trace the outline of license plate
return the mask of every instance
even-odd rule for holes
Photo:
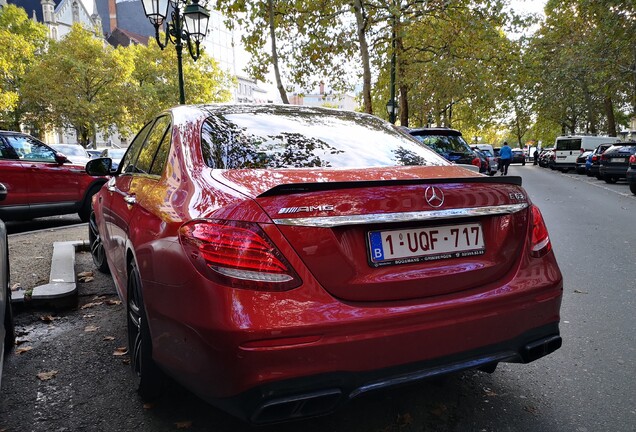
[[[626,158],[610,158],[610,162],[615,163],[622,163],[626,162]]]
[[[371,264],[376,267],[384,265],[412,263],[435,260],[481,255],[485,253],[482,225],[478,223],[468,223],[470,224],[451,225],[421,228],[379,231],[369,231],[368,236]]]

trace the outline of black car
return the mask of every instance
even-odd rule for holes
[[[577,173],[580,174],[585,174],[586,172],[586,162],[589,155],[592,154],[592,151],[585,151],[580,154],[577,158],[575,164],[575,168]]]
[[[408,133],[452,163],[474,165],[482,171],[482,164],[480,159],[473,151],[463,138],[461,132],[448,128],[436,127],[438,128],[422,128],[409,130]],[[487,171],[486,167],[483,172]]]
[[[601,156],[608,148],[612,146],[612,144],[608,143],[606,144],[600,144],[591,154],[589,170],[587,170],[587,175],[596,177],[600,180],[602,180],[599,170],[601,158]]]
[[[512,152],[512,158],[511,163],[520,163],[523,165],[527,164],[526,163],[526,157],[524,151],[520,149],[513,149]]]
[[[626,178],[630,159],[632,155],[636,154],[636,142],[625,142],[623,143],[613,145],[602,154],[599,168],[600,176],[608,183],[616,183],[621,178]]]
[[[630,188],[631,192],[636,195],[636,154],[629,157],[629,166],[626,172],[626,178]]]

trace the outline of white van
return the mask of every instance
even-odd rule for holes
[[[619,138],[606,136],[597,136],[575,135],[573,136],[560,136],[556,138],[555,145],[555,169],[565,172],[576,167],[576,159],[585,151],[591,151],[601,144],[621,142]]]

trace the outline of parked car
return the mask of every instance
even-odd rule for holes
[[[519,148],[514,148],[516,149],[512,149],[512,159],[511,163],[521,163],[524,167],[526,163],[526,158],[525,154],[523,150]]]
[[[554,150],[549,148],[546,148],[541,150],[539,157],[539,166],[544,168],[548,168],[553,160],[554,160]]]
[[[89,154],[84,147],[78,144],[52,144],[51,147],[56,150],[60,152],[66,156],[70,163],[81,165],[85,165],[91,158]]]
[[[102,150],[98,149],[86,149],[86,150],[90,157],[90,159],[94,159],[100,157]]]
[[[628,167],[630,157],[636,153],[636,142],[621,142],[623,143],[613,145],[604,152],[602,152],[599,170],[601,177],[608,183],[616,183],[621,178],[626,178],[626,174]]]
[[[492,151],[487,149],[483,147],[471,146],[472,149],[478,154],[483,156],[486,160],[486,169],[484,170],[480,169],[480,172],[484,172],[492,177],[498,170],[498,163],[497,159],[492,152]]]
[[[105,177],[94,177],[87,174],[84,165],[70,163],[66,156],[29,135],[17,132],[0,131],[0,181],[5,185],[8,192],[6,199],[0,203],[0,218],[7,220],[25,219],[73,213],[77,213],[83,221],[87,221],[90,214],[91,198],[106,181]]]
[[[461,132],[453,129],[439,127],[437,128],[426,128],[412,129],[408,132],[419,141],[424,144],[449,161],[458,164],[472,165],[481,168],[481,162],[479,158],[473,151],[463,138]]]
[[[587,171],[586,165],[588,157],[592,155],[593,151],[584,151],[576,158],[575,167],[576,172],[579,174],[586,174],[586,169]]]
[[[13,321],[13,317],[11,301],[11,293],[9,279],[9,256],[7,234],[4,222],[0,219],[0,385],[1,387],[4,355],[10,351],[14,345],[15,339],[15,330]]]
[[[598,145],[606,143],[615,143],[621,140],[615,137],[601,136],[575,135],[571,136],[560,136],[555,139],[555,168],[563,172],[567,172],[568,170],[576,167],[576,160],[581,153],[587,151],[594,150]]]
[[[626,173],[626,178],[630,188],[631,192],[636,195],[636,155],[631,155],[629,159],[629,165],[628,169]]]
[[[145,400],[158,396],[164,372],[203,398],[252,423],[266,423],[327,413],[350,399],[372,391],[454,371],[476,368],[493,371],[498,361],[527,363],[560,348],[559,315],[563,284],[544,221],[516,177],[487,177],[453,164],[383,120],[366,114],[313,107],[267,105],[180,106],[161,113],[139,131],[110,181],[96,196],[88,232],[96,267],[112,273],[118,293],[127,308],[129,351],[139,393]],[[95,175],[111,173],[110,158],[90,160],[86,170]]]
[[[589,155],[586,163],[589,168],[586,173],[590,176],[594,176],[601,180],[602,178],[599,171],[600,163],[601,156],[603,152],[613,145],[606,142],[606,144],[601,144],[595,148],[593,152]]]
[[[112,168],[117,170],[117,168],[127,149],[128,148],[107,148],[103,149],[99,157],[106,158],[110,158],[112,161]]]

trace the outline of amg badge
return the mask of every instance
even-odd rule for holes
[[[326,211],[334,211],[334,205],[318,205],[316,206],[305,206],[295,207],[283,208],[279,209],[278,214],[290,214],[303,212]]]

